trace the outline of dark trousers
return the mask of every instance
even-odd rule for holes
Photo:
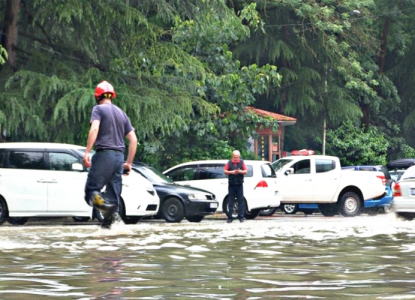
[[[98,151],[92,156],[91,163],[85,188],[85,200],[90,206],[90,200],[95,193],[100,193],[103,187],[106,186],[104,198],[118,207],[122,186],[122,178],[121,178],[123,170],[124,156],[123,152],[112,150],[104,150],[102,151]]]
[[[245,203],[243,193],[243,185],[229,185],[228,187],[229,207],[229,218],[232,218],[233,211],[235,198],[237,199],[238,207],[238,219],[243,219],[245,214]]]

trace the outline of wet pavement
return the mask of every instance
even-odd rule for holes
[[[301,212],[291,216],[278,213],[273,216],[227,224],[224,215],[214,215],[198,223],[182,222],[178,224],[167,223],[161,220],[145,220],[135,225],[119,225],[110,230],[102,230],[96,222],[76,223],[70,218],[41,220],[32,218],[25,226],[0,225],[0,299],[252,299],[415,299],[415,276],[413,262],[415,251],[415,221],[403,221],[395,218],[394,214],[348,218],[337,216],[329,218],[318,215],[305,216]]]

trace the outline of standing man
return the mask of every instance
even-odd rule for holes
[[[229,213],[227,223],[231,223],[233,220],[233,212],[235,197],[237,198],[238,208],[238,218],[240,222],[244,222],[245,208],[245,203],[244,199],[243,190],[244,175],[247,174],[247,170],[246,166],[244,162],[240,157],[240,153],[238,150],[234,150],[232,154],[232,159],[225,165],[224,172],[228,177],[228,189],[229,209]]]
[[[122,184],[122,175],[124,169],[124,174],[128,175],[131,169],[137,146],[137,138],[134,130],[126,114],[119,108],[111,103],[116,96],[115,91],[112,85],[105,80],[96,87],[94,96],[97,104],[93,107],[86,149],[83,159],[84,167],[90,168],[85,188],[85,199],[88,204],[99,210],[103,213],[104,219],[101,225],[104,228],[110,228],[113,221],[121,220],[118,211]],[[124,164],[124,149],[125,151],[124,136],[129,140],[129,145],[127,161]],[[96,152],[91,159],[90,153],[94,145]],[[106,186],[105,195],[100,192],[104,186]]]

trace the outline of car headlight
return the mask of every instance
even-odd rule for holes
[[[188,199],[191,200],[202,200],[206,199],[206,198],[205,194],[199,193],[190,193],[192,194],[188,194]]]

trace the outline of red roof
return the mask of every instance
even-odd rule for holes
[[[264,117],[271,117],[276,120],[279,121],[291,121],[295,123],[297,120],[296,118],[290,117],[275,113],[259,109],[249,106],[247,106],[247,111],[251,111],[255,112],[258,115]]]

